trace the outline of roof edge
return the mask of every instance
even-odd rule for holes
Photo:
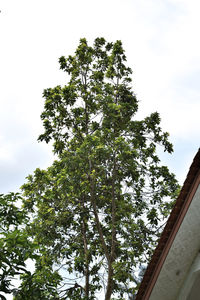
[[[152,291],[166,257],[169,250],[180,225],[184,217],[183,214],[185,214],[187,209],[184,210],[185,207],[189,208],[189,196],[193,187],[194,187],[195,183],[200,175],[200,149],[199,149],[193,160],[186,178],[180,193],[177,199],[163,231],[160,238],[157,246],[152,257],[144,275],[143,279],[140,285],[136,298],[136,300],[148,300]],[[176,225],[179,220],[178,227]],[[158,271],[158,264],[160,267]]]

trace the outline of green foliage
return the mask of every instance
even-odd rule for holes
[[[12,279],[26,272],[26,267],[25,262],[30,256],[31,258],[32,247],[27,234],[23,227],[27,219],[25,213],[19,209],[21,198],[19,194],[11,193],[7,195],[0,195],[0,267],[1,271],[0,276],[0,292],[8,294],[12,293],[14,289],[14,286],[12,286]],[[0,293],[0,297],[4,298],[3,294]]]
[[[15,300],[44,299],[58,299],[56,289],[57,286],[60,281],[60,275],[56,272],[52,271],[52,263],[49,263],[47,259],[44,263],[44,251],[40,248],[40,255],[38,252],[38,243],[34,242],[29,227],[29,219],[26,211],[22,209],[22,199],[19,193],[12,193],[5,195],[0,195],[0,271],[1,269],[0,278],[0,299],[7,299],[4,295],[13,294]],[[27,268],[27,260],[30,259],[35,263],[35,272],[31,273]],[[19,283],[21,278],[23,284],[16,288],[14,284],[14,280],[18,280]]]
[[[44,300],[53,299],[51,300],[61,299],[56,289],[60,281],[60,275],[56,272],[55,272],[49,267],[48,262],[44,264],[41,262],[36,264],[36,269],[34,273],[28,272],[21,275],[22,284],[21,285],[14,293],[14,300],[31,300],[29,299],[38,300]],[[40,261],[40,259],[37,260]]]
[[[35,169],[34,175],[30,175],[22,188],[24,195],[23,203],[25,212],[31,216],[32,222],[26,229],[33,242],[37,247],[36,268],[34,274],[23,274],[21,287],[15,299],[95,299],[105,286],[105,300],[114,299],[126,299],[135,287],[135,272],[140,264],[147,261],[155,245],[158,228],[164,221],[171,208],[171,201],[175,198],[178,185],[173,174],[171,174],[166,166],[162,166],[156,150],[158,145],[171,154],[173,149],[166,133],[161,131],[159,114],[155,112],[143,120],[136,120],[135,116],[138,109],[138,101],[131,87],[131,69],[126,66],[126,57],[120,40],[109,44],[102,38],[97,38],[92,47],[88,45],[86,39],[82,39],[74,55],[67,58],[61,57],[59,61],[61,69],[69,75],[69,81],[67,85],[44,90],[43,96],[45,100],[44,110],[41,116],[45,130],[40,136],[38,140],[48,142],[53,141],[53,150],[59,158],[46,170]]]

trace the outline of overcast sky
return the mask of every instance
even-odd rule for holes
[[[127,56],[128,64],[133,70],[133,88],[140,102],[138,119],[155,111],[160,113],[162,120],[162,128],[170,133],[170,139],[174,145],[174,155],[162,156],[163,160],[177,176],[181,183],[185,178],[193,158],[199,147],[200,133],[199,127],[200,101],[200,20],[199,16],[200,2],[192,0],[45,0],[0,0],[0,99],[1,103],[0,116],[0,193],[15,191],[24,183],[26,176],[34,171],[36,167],[45,168],[52,163],[51,147],[37,141],[38,135],[43,131],[40,117],[43,107],[42,93],[44,88],[54,87],[58,84],[65,84],[66,74],[59,70],[58,58],[63,55],[67,56],[75,50],[80,38],[85,37],[91,42],[97,37],[102,36],[111,42],[121,38]]]

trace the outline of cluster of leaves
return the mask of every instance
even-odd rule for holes
[[[44,257],[41,254],[41,247],[40,249],[40,254],[38,250],[39,247],[37,243],[33,241],[29,231],[29,219],[26,211],[22,209],[22,199],[19,193],[10,193],[6,195],[0,195],[0,273],[0,299],[6,299],[5,295],[9,294],[13,294],[15,300],[46,299],[56,299],[55,295],[57,295],[55,288],[60,279],[58,273],[52,271],[49,266],[53,265],[43,261]],[[33,275],[27,267],[28,259],[35,263],[35,271]],[[20,285],[20,279],[23,280],[22,285],[17,288],[15,284]]]
[[[21,198],[19,194],[11,193],[7,195],[0,195],[0,271],[0,292],[8,294],[13,293],[14,287],[12,284],[12,280],[17,276],[26,272],[26,268],[25,263],[26,259],[30,257],[31,245],[28,240],[27,233],[23,229],[22,225],[23,225],[26,219],[24,212],[19,209],[20,203]],[[2,293],[0,296],[2,299],[6,299]]]
[[[147,261],[152,252],[158,232],[158,224],[163,223],[172,205],[164,199],[175,200],[178,185],[174,175],[170,173],[167,167],[161,165],[156,150],[158,145],[171,154],[173,150],[167,134],[161,130],[159,114],[156,112],[142,120],[135,120],[135,115],[138,109],[138,102],[131,86],[131,69],[126,66],[126,57],[120,40],[109,44],[102,38],[97,38],[90,47],[85,39],[81,39],[74,56],[60,58],[60,68],[68,73],[70,79],[66,86],[46,89],[43,95],[45,99],[44,111],[41,116],[45,130],[38,140],[48,142],[53,140],[53,148],[58,158],[47,170],[36,169],[33,175],[27,176],[27,182],[22,186],[24,211],[31,216],[31,222],[26,228],[28,234],[37,248],[36,268],[33,274],[25,274],[21,277],[23,280],[15,299],[78,299],[93,300],[104,292],[105,300],[116,299],[125,299],[134,293],[135,272],[139,264]]]

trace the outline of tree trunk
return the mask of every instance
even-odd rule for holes
[[[112,219],[112,231],[111,248],[110,259],[108,263],[108,274],[107,287],[106,291],[105,300],[110,300],[112,294],[113,288],[113,269],[112,264],[115,260],[116,256],[116,199],[115,190],[116,172],[116,161],[114,156],[114,163],[112,177],[112,207],[111,211]]]
[[[87,238],[86,233],[87,228],[86,227],[86,222],[85,217],[83,214],[82,227],[82,231],[84,247],[85,266],[84,268],[85,284],[85,295],[89,300],[89,288],[90,290],[89,279],[90,275],[89,268],[89,261],[88,254],[89,254]],[[82,200],[81,199],[82,210],[85,211],[84,202],[84,196]]]
[[[112,293],[113,289],[113,272],[112,263],[110,260],[108,268],[108,275],[107,286],[106,291],[105,300],[110,300],[111,298]]]
[[[84,248],[85,264],[84,272],[85,280],[85,295],[88,299],[89,297],[89,269],[88,252],[88,248],[86,234],[85,222],[83,220],[83,232]]]

